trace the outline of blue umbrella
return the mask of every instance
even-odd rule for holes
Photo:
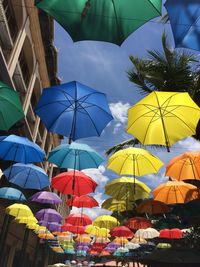
[[[30,164],[16,163],[8,168],[3,172],[4,174],[7,178],[9,182],[17,185],[23,188],[40,190],[50,185],[48,176],[47,175],[43,169],[39,167],[32,164]]]
[[[40,162],[44,160],[45,154],[39,146],[28,139],[27,138],[14,135],[11,135],[7,136],[0,136],[0,158],[4,160],[19,162],[24,163],[36,162]]]
[[[57,133],[68,137],[72,140],[93,136],[100,136],[102,131],[109,122],[113,119],[106,99],[106,95],[78,82],[74,81],[57,86],[55,86],[44,89],[42,95],[38,104],[35,111],[38,116],[40,117],[47,129],[51,132]]]
[[[19,201],[26,201],[26,199],[22,192],[20,190],[10,187],[4,187],[0,188],[0,198],[12,200]]]
[[[89,168],[98,168],[98,167],[104,160],[97,152],[87,145],[85,144],[73,143],[71,144],[63,144],[59,146],[52,150],[49,154],[48,161],[57,165],[58,167],[63,168],[68,168],[72,169],[81,170]]]
[[[183,47],[198,50],[200,50],[200,10],[199,6],[200,4],[199,0],[167,0],[165,4],[168,14],[172,29],[174,37],[176,47]]]

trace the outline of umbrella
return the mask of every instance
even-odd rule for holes
[[[101,228],[112,229],[114,227],[119,225],[119,223],[116,218],[108,215],[101,215],[103,216],[99,216],[93,221],[93,225],[96,226],[100,227]]]
[[[60,134],[69,137],[69,140],[74,140],[86,137],[95,136],[100,136],[102,131],[105,127],[113,118],[110,111],[106,98],[105,94],[97,91],[87,86],[75,81],[56,86],[51,87],[44,89],[41,97],[35,111],[38,116],[40,117],[47,129],[51,132]]]
[[[84,234],[85,232],[85,227],[83,226],[78,225],[74,225],[67,223],[66,223],[62,225],[61,228],[62,232],[64,229],[64,231],[68,231],[76,234]]]
[[[78,171],[70,171],[68,172],[64,172],[52,178],[52,187],[64,194],[69,194],[79,196],[94,192],[97,185],[95,181],[93,181],[93,179],[86,175],[82,172]]]
[[[196,191],[197,187],[193,185],[179,181],[168,181],[168,182],[161,184],[153,190],[152,195],[153,193],[154,200],[156,200],[166,203],[164,204],[169,204],[184,203],[194,199],[194,197],[196,196],[192,195],[195,189]]]
[[[100,254],[98,255],[101,257],[103,257],[110,256],[110,252],[106,251],[107,250],[102,250]]]
[[[45,233],[39,233],[38,236],[40,239],[45,239],[46,240],[53,239],[54,238],[53,234],[49,233],[51,232],[47,232]]]
[[[125,223],[125,225],[131,229],[145,229],[151,227],[152,225],[150,221],[150,220],[147,219],[143,217],[135,217],[128,219]]]
[[[4,187],[0,188],[0,198],[12,200],[19,201],[26,201],[26,197],[24,195],[20,190],[10,187]]]
[[[33,216],[30,216],[26,217],[16,217],[14,221],[21,224],[25,224],[38,223],[38,220]]]
[[[123,245],[128,243],[129,242],[127,238],[123,237],[116,237],[112,242],[116,244],[118,244]]]
[[[55,210],[50,208],[48,209],[42,209],[38,211],[35,215],[35,217],[39,220],[44,220],[48,222],[61,222],[62,218],[62,216]]]
[[[104,209],[111,210],[109,211],[114,211],[123,212],[127,210],[133,210],[134,206],[134,204],[130,202],[128,202],[124,200],[117,200],[113,198],[109,198],[107,199],[102,203],[101,207]]]
[[[1,102],[0,109],[0,115],[1,113],[0,120],[0,130],[7,130],[18,121],[24,117],[24,113],[22,107],[19,96],[19,93],[15,91],[11,88],[2,82],[0,80],[0,104]]]
[[[133,32],[149,20],[153,18],[161,15],[162,2],[160,0],[152,1],[130,0],[110,1],[104,0],[98,1],[90,0],[84,1],[73,0],[69,1],[61,0],[54,1],[50,4],[48,0],[36,1],[36,5],[54,18],[70,35],[74,41],[89,40],[105,41],[114,43],[119,45]]]
[[[118,151],[112,155],[109,159],[107,168],[112,170],[118,174],[121,175],[125,175],[142,176],[146,174],[155,173],[157,173],[160,168],[163,164],[163,162],[161,161],[155,156],[146,150],[141,148],[130,147],[130,148],[123,149]]]
[[[124,226],[117,226],[119,227],[114,227],[111,231],[111,236],[118,237],[122,237],[131,238],[135,235],[133,233],[128,227]]]
[[[162,214],[170,212],[171,209],[164,203],[162,202],[150,199],[145,199],[137,206],[136,211],[139,213],[144,213],[152,215],[157,214]]]
[[[0,158],[4,160],[19,162],[24,163],[36,162],[40,162],[44,160],[45,154],[38,145],[32,142],[28,139],[27,138],[14,135],[10,135],[8,136],[0,136]]]
[[[60,197],[56,194],[52,192],[44,191],[40,191],[42,192],[38,192],[33,195],[29,198],[32,202],[35,202],[45,204],[51,204],[53,205],[62,203],[62,201]]]
[[[76,239],[76,241],[83,243],[90,243],[91,241],[91,237],[89,235],[83,234],[85,235],[78,235]]]
[[[152,228],[147,228],[145,229],[140,229],[136,231],[135,236],[135,237],[147,239],[151,239],[159,237],[160,234],[156,229]]]
[[[92,197],[87,195],[83,195],[79,197],[78,196],[74,196],[67,200],[66,202],[68,206],[74,206],[80,208],[91,208],[99,206],[98,202]]]
[[[88,225],[92,223],[92,221],[89,216],[86,215],[81,213],[82,214],[71,214],[65,218],[65,222],[71,224],[75,226],[84,226]]]
[[[167,10],[173,34],[176,47],[181,47],[193,49],[198,50],[200,50],[200,42],[199,29],[200,23],[199,19],[200,15],[199,4],[198,0],[176,0],[175,2],[172,0],[167,0],[165,4],[165,6]]]
[[[147,242],[144,238],[138,237],[134,237],[131,241],[131,243],[138,244],[146,244]]]
[[[16,203],[11,205],[6,208],[6,212],[7,214],[18,218],[23,217],[27,217],[31,216],[32,217],[34,216],[31,210],[28,206],[23,204],[18,204]]]
[[[127,132],[130,133],[139,140],[142,144],[147,145],[154,144],[165,145],[169,152],[169,147],[175,143],[179,140],[191,135],[195,134],[197,124],[200,118],[200,109],[191,98],[188,93],[182,92],[160,92],[154,91],[145,97],[128,110],[128,123]]]
[[[167,249],[172,247],[171,244],[167,243],[158,243],[156,247],[156,248],[163,249]]]
[[[154,227],[157,229],[174,228],[179,228],[183,227],[183,226],[179,220],[174,218],[162,218],[164,219],[159,219],[158,221],[154,223]]]
[[[183,232],[181,230],[177,228],[172,228],[174,229],[164,229],[160,230],[160,234],[159,236],[160,238],[175,239],[179,239],[183,237]]]
[[[50,185],[48,176],[47,175],[45,171],[41,168],[32,164],[30,164],[16,163],[8,168],[3,172],[4,174],[7,178],[9,182],[17,185],[23,188],[28,189],[33,189],[40,190]]]
[[[87,145],[85,144],[74,143],[76,142],[69,144],[62,144],[59,146],[53,149],[49,154],[48,161],[55,164],[60,168],[69,168],[73,169],[80,170],[91,168],[98,168],[98,167],[104,160],[97,152]]]
[[[125,248],[128,248],[130,250],[134,250],[140,248],[140,245],[136,243],[128,242],[129,243],[125,244]]]
[[[61,231],[61,225],[59,223],[55,222],[49,222],[44,220],[40,220],[39,223],[39,225],[44,226],[46,226],[47,229],[52,232],[57,231]]]
[[[110,233],[109,229],[103,228],[97,227],[99,226],[92,225],[88,225],[87,227],[86,225],[85,232],[91,235],[93,235],[99,237],[108,237],[110,236],[109,231]]]
[[[150,189],[149,187],[144,184],[144,183],[137,180],[130,177],[122,177],[113,180],[106,185],[105,188],[105,193],[112,196],[114,198],[118,200],[123,200],[127,201],[127,203],[131,201],[131,200],[135,200],[139,199],[148,198],[151,190]],[[134,190],[134,185],[135,187],[135,193]]]
[[[166,176],[170,176],[180,181],[180,180],[193,179],[200,180],[200,152],[186,152],[182,154],[177,156],[170,160],[166,167]]]

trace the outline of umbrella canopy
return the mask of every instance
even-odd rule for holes
[[[47,240],[55,238],[54,237],[54,235],[49,232],[44,232],[46,233],[39,233],[38,236],[40,239],[44,239]]]
[[[117,244],[123,245],[128,243],[129,242],[127,238],[123,237],[116,237],[112,242],[112,243]]]
[[[133,233],[128,227],[124,226],[117,226],[119,227],[114,227],[111,231],[111,236],[118,237],[122,237],[131,238],[135,235]]]
[[[125,244],[125,248],[128,248],[129,250],[133,250],[137,249],[141,247],[140,245],[136,243],[128,242],[129,243]]]
[[[107,168],[112,170],[118,174],[121,175],[125,175],[142,176],[146,174],[155,173],[157,173],[163,164],[163,162],[161,161],[155,156],[146,150],[141,148],[130,147],[130,148],[123,149],[118,151],[112,155],[109,159]]]
[[[69,194],[78,196],[85,195],[87,194],[95,191],[97,185],[95,181],[93,181],[93,179],[86,175],[82,172],[78,171],[70,171],[68,172],[64,172],[52,178],[52,187],[64,194]]]
[[[55,222],[49,222],[44,220],[40,220],[39,223],[39,225],[44,226],[46,226],[47,229],[52,232],[57,231],[61,231],[61,225],[59,223]]]
[[[40,191],[42,192],[38,192],[33,195],[29,198],[32,202],[35,202],[45,204],[51,204],[53,205],[62,203],[62,201],[60,197],[55,193],[46,191]]]
[[[132,178],[133,177],[122,177],[120,178],[114,179],[105,186],[105,193],[112,196],[114,198],[118,200],[127,200],[127,202],[132,201],[130,200],[135,200],[139,199],[148,198],[151,190],[150,189],[149,187],[144,184],[144,183]],[[134,189],[135,187],[135,191]]]
[[[65,222],[76,226],[84,226],[88,225],[92,223],[92,221],[89,216],[86,215],[81,213],[82,214],[71,214],[65,218]]]
[[[15,91],[11,88],[2,82],[0,80],[0,104],[1,102],[0,109],[0,115],[1,113],[0,120],[0,130],[4,130],[7,131],[13,125],[18,121],[24,117],[24,113],[22,107],[19,96],[19,93]]]
[[[110,233],[110,230],[105,228],[101,228],[97,226],[93,225],[88,225],[87,227],[86,225],[85,232],[91,235],[93,235],[99,237],[108,237],[110,236],[109,231]]]
[[[32,164],[30,164],[16,163],[8,168],[3,172],[4,174],[7,178],[9,182],[17,185],[23,188],[40,190],[50,185],[48,176],[47,175],[45,171],[41,168]]]
[[[18,204],[16,203],[11,205],[6,208],[6,213],[10,215],[18,218],[21,217],[30,217],[28,216],[34,217],[34,216],[31,210],[28,206],[23,204]]]
[[[62,218],[62,216],[55,210],[50,208],[48,209],[42,209],[35,214],[35,216],[39,221],[43,220],[49,222],[61,222]]]
[[[96,226],[100,227],[101,228],[112,229],[114,227],[119,225],[119,223],[116,218],[108,215],[101,215],[103,216],[99,216],[93,221],[93,225]]]
[[[68,206],[74,206],[80,208],[91,208],[99,206],[98,202],[92,197],[87,195],[83,195],[79,197],[78,196],[74,196],[67,200],[66,202]]]
[[[109,122],[113,119],[106,99],[106,95],[78,82],[74,81],[68,83],[56,86],[51,87],[44,89],[41,97],[35,111],[38,116],[40,117],[47,129],[51,132],[60,134],[69,137],[70,140],[75,140],[86,137],[95,136],[100,136],[102,131]]]
[[[168,148],[179,140],[191,135],[195,134],[197,124],[200,118],[200,109],[191,98],[188,93],[182,92],[162,92],[154,91],[145,97],[128,110],[128,123],[127,132],[131,134],[139,140],[143,144],[147,145],[154,144],[164,145]]]
[[[135,236],[135,237],[147,239],[151,239],[159,237],[160,234],[156,229],[152,228],[147,228],[145,229],[140,229],[136,231]]]
[[[53,149],[49,154],[48,161],[55,164],[59,167],[62,168],[70,168],[72,169],[81,170],[89,168],[98,168],[98,167],[104,160],[97,152],[87,145],[86,144],[82,144],[76,143],[75,142],[71,144],[63,144]]]
[[[107,199],[102,203],[101,207],[104,209],[111,210],[109,211],[114,211],[123,212],[127,210],[133,210],[134,204],[130,202],[123,200],[117,200],[113,198],[109,198]]]
[[[155,221],[154,226],[157,229],[163,229],[168,228],[172,229],[175,228],[179,228],[183,227],[183,224],[181,224],[181,221],[180,221],[176,218],[177,219],[173,218],[161,218],[163,219],[159,219],[156,223]]]
[[[78,235],[76,239],[76,241],[83,243],[90,243],[91,241],[91,237],[90,236],[85,234],[86,235]]]
[[[74,41],[89,40],[93,40],[111,42],[119,45],[133,32],[149,20],[153,18],[161,15],[161,10],[162,2],[159,0],[154,1],[148,0],[149,1],[133,0],[135,1],[128,0],[112,1],[103,0],[99,1],[89,0],[88,1],[82,0],[70,0],[72,1],[57,0],[50,4],[48,0],[36,1],[36,5],[54,18],[70,35]],[[59,7],[62,6],[62,9]]]
[[[27,224],[38,223],[38,220],[33,216],[30,216],[26,217],[16,217],[14,221],[21,224]]]
[[[136,211],[139,213],[146,213],[151,215],[158,214],[162,214],[170,212],[171,209],[164,203],[162,202],[150,199],[145,199],[137,206]]]
[[[128,219],[125,223],[125,225],[131,229],[145,229],[151,227],[152,225],[150,221],[150,220],[147,219],[143,217],[135,217]]]
[[[158,243],[156,247],[156,248],[163,249],[167,249],[172,247],[170,243]]]
[[[68,231],[73,233],[76,234],[84,234],[85,232],[85,227],[83,226],[77,225],[73,225],[69,223],[66,223],[62,225],[61,228],[62,232],[64,229],[64,231]]]
[[[23,163],[40,162],[44,160],[45,154],[38,145],[32,142],[28,139],[27,138],[14,135],[11,135],[7,136],[0,136],[0,158],[4,160],[13,161]]]
[[[197,190],[197,187],[193,185],[186,183],[178,181],[168,181],[168,182],[161,184],[153,190],[152,195],[153,193],[154,200],[156,200],[166,203],[164,204],[169,204],[184,203],[194,199],[195,195],[197,197],[196,193],[194,196],[193,192]]]
[[[160,230],[160,234],[159,236],[160,238],[175,239],[179,239],[183,237],[183,233],[180,229],[176,228],[172,229],[164,229]]]
[[[166,176],[170,176],[180,181],[180,180],[184,180],[191,179],[200,180],[200,152],[187,152],[172,158],[174,159],[170,160],[166,167]]]
[[[26,197],[24,195],[20,190],[10,187],[4,187],[0,188],[0,198],[12,200],[19,201],[26,201]]]
[[[173,0],[167,0],[165,4],[171,25],[172,30],[176,47],[183,47],[198,50],[200,50],[200,42],[199,29],[200,25],[199,16],[200,18],[199,2],[195,0],[178,0],[174,2]]]

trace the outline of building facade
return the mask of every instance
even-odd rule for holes
[[[43,88],[60,83],[57,77],[57,53],[53,44],[54,34],[54,26],[53,21],[48,15],[43,12],[38,10],[34,5],[34,0],[0,0],[0,80],[11,87],[19,93],[25,116],[23,120],[17,123],[6,133],[0,135],[7,135],[11,133],[25,136],[39,145],[48,155],[49,151],[60,143],[60,136],[55,134],[48,133],[40,119],[34,114],[34,109],[41,95]],[[20,262],[23,256],[24,266],[46,266],[49,252],[45,245],[40,242],[35,234],[31,232],[29,234],[26,249],[22,251],[25,228],[23,225],[18,225],[12,222],[10,225],[6,241],[4,245],[3,256],[1,251],[1,257],[5,258],[1,263],[0,267],[14,267],[21,266]],[[52,164],[46,162],[41,164],[51,179],[53,173],[57,173]],[[4,208],[9,204],[5,201],[0,201],[0,226],[2,227],[5,213]],[[60,212],[67,214],[67,209],[62,206],[64,208],[58,207]]]

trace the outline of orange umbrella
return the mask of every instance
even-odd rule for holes
[[[125,225],[131,229],[145,229],[151,227],[152,225],[150,221],[150,220],[147,219],[143,217],[135,217],[128,219],[125,224]]]
[[[166,169],[166,176],[170,176],[180,181],[181,180],[191,179],[200,180],[200,152],[187,152],[175,157],[167,164]]]
[[[112,242],[112,243],[117,244],[123,245],[128,243],[129,242],[127,238],[123,237],[116,237]]]
[[[137,206],[136,211],[139,213],[146,213],[151,215],[156,214],[162,214],[170,212],[170,209],[165,203],[158,201],[150,199],[147,199],[145,200]]]
[[[156,188],[154,189],[152,193],[153,193],[154,200],[156,200],[166,203],[164,204],[169,204],[184,203],[192,200],[196,198],[199,195],[194,193],[198,190],[196,186],[184,182],[178,181],[168,181],[168,182],[161,184]]]

